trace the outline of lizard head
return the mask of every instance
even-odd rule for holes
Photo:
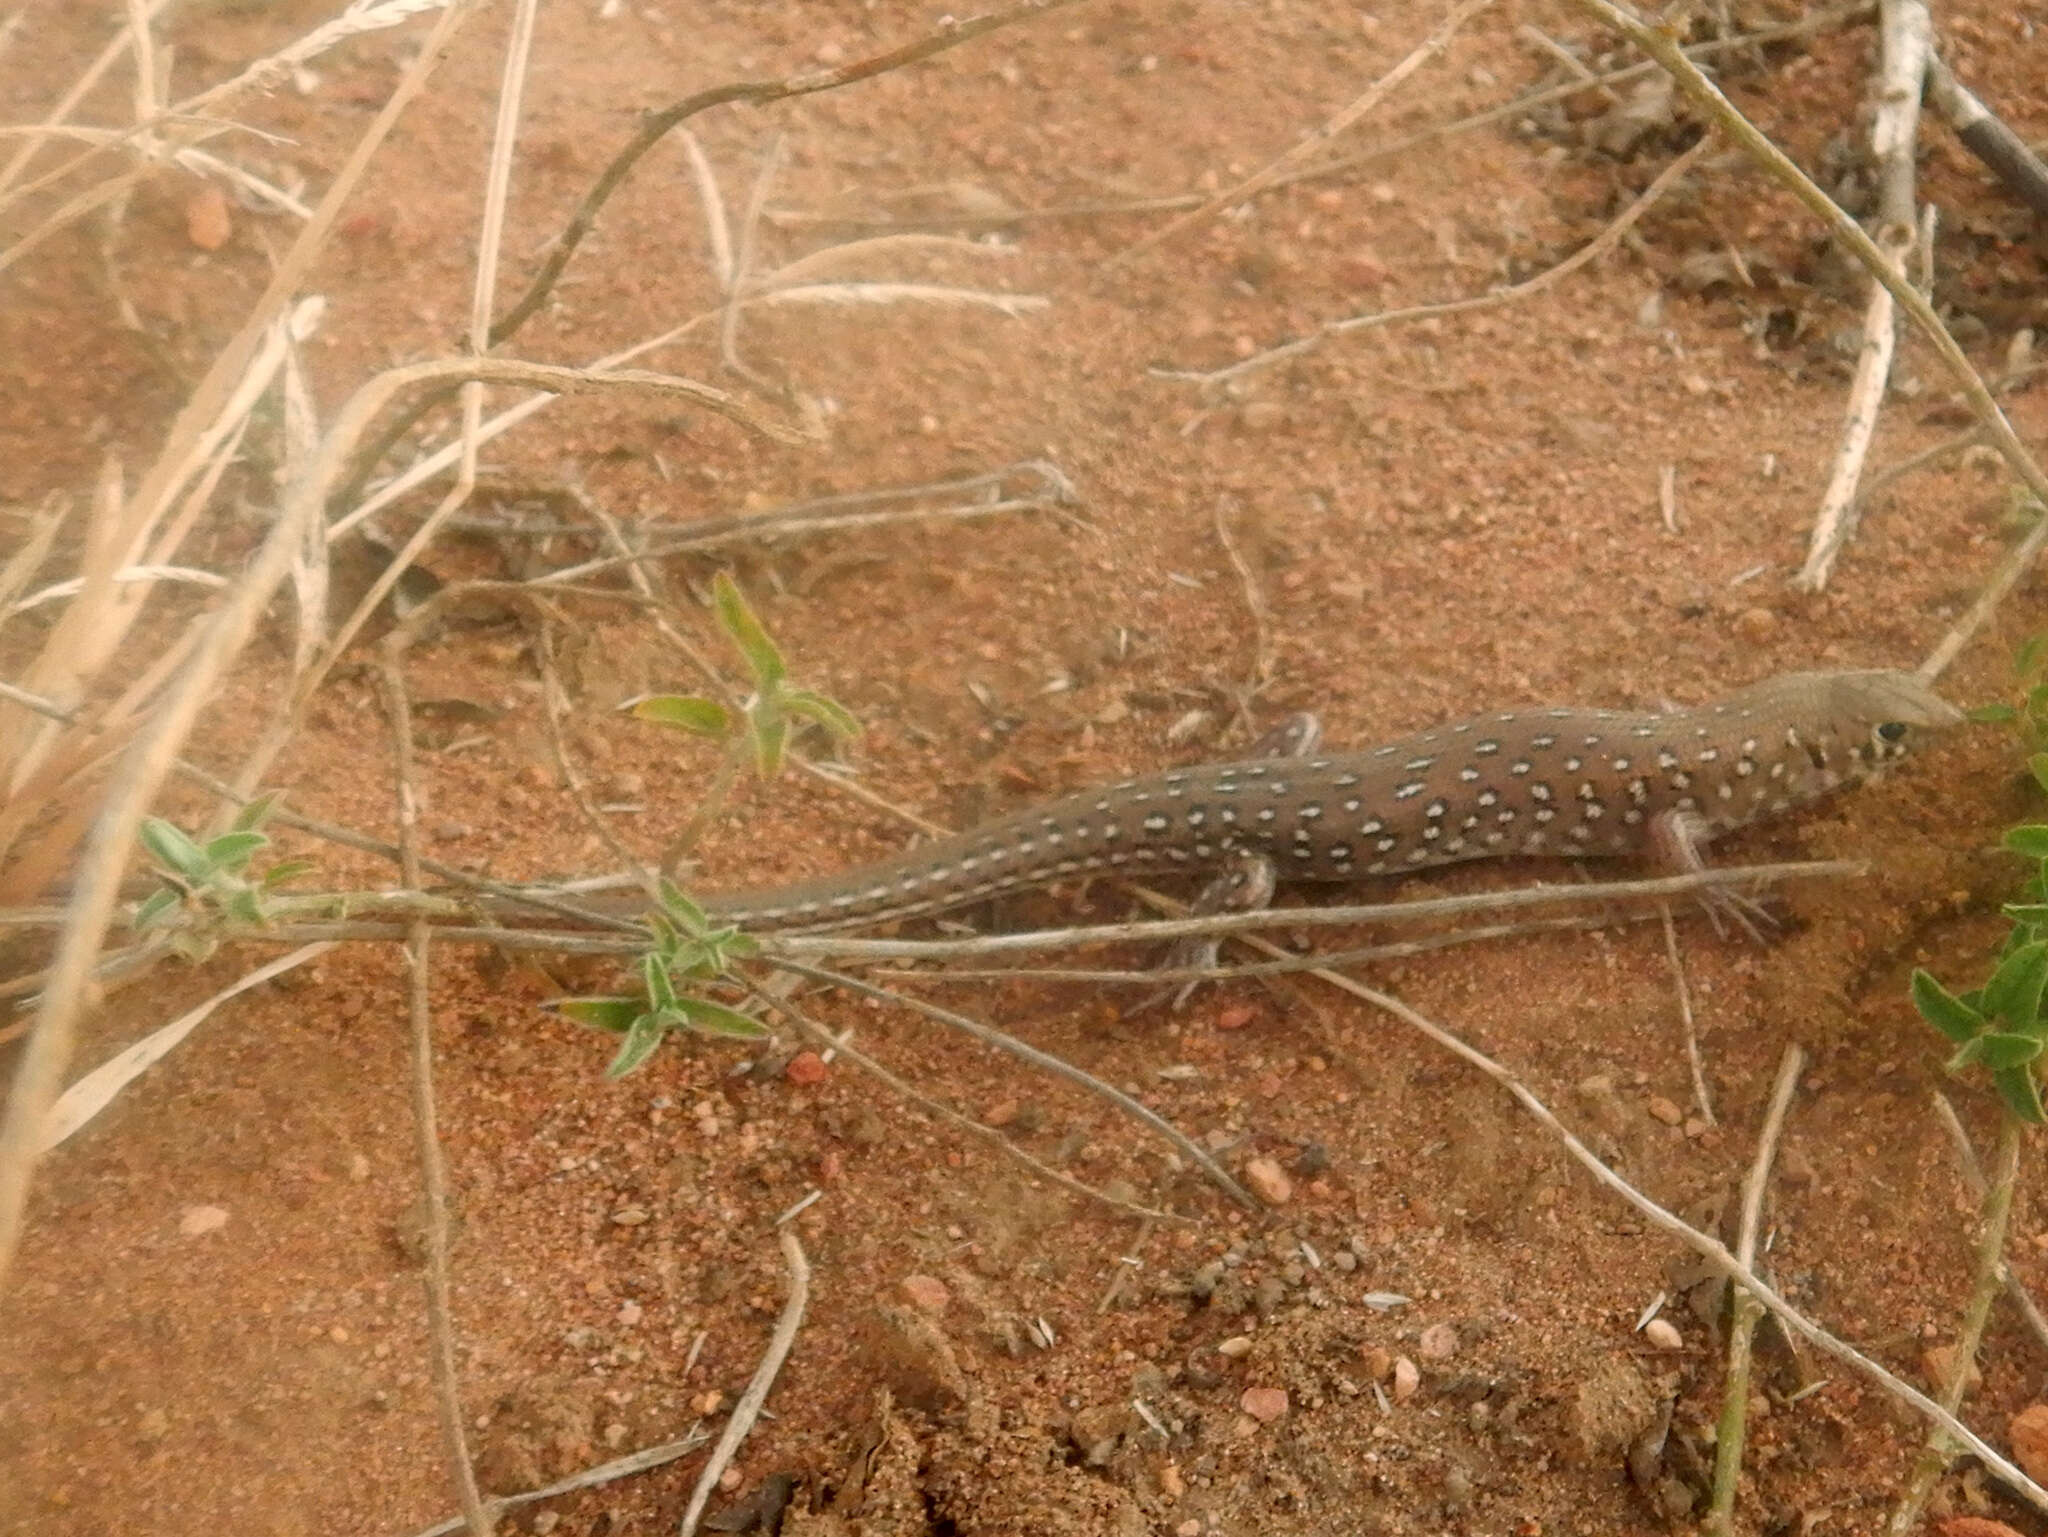
[[[1832,736],[1861,749],[1856,755],[1872,767],[1905,754],[1920,731],[1945,729],[1963,723],[1965,714],[1943,698],[1915,674],[1900,671],[1868,670],[1808,675],[1821,693]]]

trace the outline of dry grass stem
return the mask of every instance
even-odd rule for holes
[[[1937,1118],[1947,1131],[1956,1150],[1961,1173],[1975,1198],[1982,1203],[1989,1188],[1969,1137],[1947,1096],[1937,1091],[1931,1097]],[[2038,1346],[2048,1353],[2048,1320],[2016,1273],[2001,1260],[2001,1277],[2009,1297]]]
[[[289,496],[229,600],[205,621],[190,657],[166,688],[149,730],[129,749],[104,797],[76,871],[70,921],[60,936],[44,996],[13,1080],[0,1130],[0,1278],[9,1269],[18,1245],[43,1124],[68,1066],[101,942],[119,894],[120,879],[141,821],[211,694],[290,564],[309,502]],[[476,0],[455,0],[440,18],[434,34],[355,147],[312,220],[286,255],[243,327],[222,351],[175,421],[159,459],[130,502],[139,517],[168,504],[178,488],[180,466],[255,351],[266,327],[298,285],[369,159],[442,60]],[[357,401],[378,398],[373,385]]]
[[[1716,1121],[1699,1048],[1692,1000],[1677,939],[1676,927],[1668,904],[1660,904],[1659,910],[1667,958],[1679,1007],[1686,1056],[1697,1107],[1708,1126],[1715,1125]]]
[[[1197,982],[1218,982],[1329,970],[1338,971],[1385,960],[1402,959],[1458,946],[1561,932],[1595,932],[1649,920],[1649,913],[1600,916],[1573,916],[1457,929],[1416,939],[1305,955],[1280,954],[1266,961],[1134,970],[1042,967],[928,969],[873,972],[877,980],[942,982],[1033,981],[1140,987]]]
[[[1738,1286],[1733,1293],[1731,1326],[1721,1414],[1719,1418],[1711,1504],[1703,1529],[1720,1537],[1731,1537],[1746,1432],[1754,1332],[1765,1308]],[[1806,1062],[1805,1051],[1796,1044],[1788,1044],[1783,1052],[1742,1199],[1736,1259],[1744,1267],[1754,1267],[1763,1206],[1786,1115]]]
[[[696,1426],[682,1438],[649,1447],[579,1472],[542,1487],[509,1496],[487,1497],[485,1507],[492,1519],[526,1505],[631,1477],[684,1457],[705,1444],[711,1437]],[[459,1515],[422,1530],[413,1537],[447,1537],[465,1528],[466,1518]]]
[[[593,225],[600,210],[638,163],[662,138],[702,111],[731,101],[759,105],[838,88],[930,58],[986,34],[1071,5],[1076,0],[1013,0],[1012,4],[961,21],[946,17],[939,29],[908,44],[833,68],[802,73],[773,81],[737,82],[702,91],[671,107],[644,116],[638,130],[595,181],[556,240],[527,291],[494,326],[490,337],[494,345],[509,339],[542,304]]]

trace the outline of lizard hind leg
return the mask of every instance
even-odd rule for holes
[[[1278,883],[1277,866],[1268,856],[1249,850],[1238,850],[1224,868],[1204,886],[1190,906],[1190,916],[1261,910],[1270,905]],[[1246,753],[1246,758],[1301,759],[1312,756],[1321,745],[1323,731],[1320,718],[1311,712],[1289,714],[1255,741]],[[1218,963],[1221,940],[1214,936],[1191,936],[1174,942],[1161,962],[1162,970],[1212,970]],[[1124,1013],[1124,1019],[1134,1018],[1170,998],[1172,1010],[1179,1010],[1203,983],[1199,978],[1153,993]]]

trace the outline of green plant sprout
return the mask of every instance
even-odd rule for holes
[[[785,763],[792,723],[808,719],[842,741],[859,733],[859,723],[842,705],[818,692],[791,684],[783,655],[728,572],[719,571],[713,581],[714,610],[718,624],[745,659],[754,690],[736,713],[717,701],[700,696],[665,695],[644,697],[631,706],[633,716],[694,735],[745,745],[761,778],[778,777]]]
[[[759,955],[759,943],[732,926],[714,927],[705,912],[668,881],[661,883],[661,906],[646,917],[655,942],[640,959],[641,995],[560,999],[550,1007],[571,1021],[623,1037],[605,1076],[617,1080],[643,1065],[670,1031],[752,1041],[764,1038],[768,1032],[756,1019],[731,1008],[679,991],[678,982],[711,980],[725,973],[734,962]]]
[[[255,877],[248,874],[252,859],[271,842],[259,829],[274,808],[278,796],[270,794],[249,801],[236,816],[229,830],[201,844],[166,818],[150,817],[140,827],[139,838],[166,884],[140,904],[131,922],[137,934],[166,929],[171,948],[190,961],[205,960],[217,947],[225,925],[264,926],[264,895],[314,868],[310,860],[280,860]],[[171,928],[174,914],[185,913],[188,921]]]
[[[703,802],[662,862],[669,870],[723,799],[744,760],[765,780],[781,774],[794,726],[809,721],[842,741],[859,733],[858,721],[841,705],[818,692],[792,684],[783,655],[729,573],[720,570],[712,583],[715,621],[743,658],[753,690],[736,710],[704,696],[648,695],[629,707],[635,718],[726,744],[727,752]],[[655,942],[640,960],[641,995],[561,999],[551,1006],[565,1018],[624,1038],[605,1075],[616,1080],[642,1066],[671,1031],[750,1041],[766,1037],[766,1028],[746,1014],[690,994],[689,985],[719,977],[736,961],[759,955],[759,944],[733,927],[718,927],[666,877],[660,884],[660,906],[646,917]]]
[[[2025,823],[2006,830],[2002,846],[2034,865],[2016,900],[2003,905],[2002,912],[2012,926],[1987,981],[1977,989],[1954,994],[1924,969],[1913,970],[1910,992],[1919,1014],[1957,1046],[1947,1066],[1953,1074],[1974,1066],[1986,1069],[2005,1104],[2023,1123],[2038,1125],[2047,1120],[2038,1083],[2039,1062],[2048,1046],[2048,1019],[2042,1012],[2044,986],[2048,986],[2048,823]],[[1969,712],[1974,719],[2012,724],[2029,750],[2028,768],[2036,783],[2048,792],[2048,684],[2040,676],[2048,636],[2036,636],[2021,648],[2015,663],[2024,692],[2019,706],[1993,705]]]

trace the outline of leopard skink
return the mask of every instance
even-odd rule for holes
[[[1483,714],[1360,751],[1304,758],[1218,762],[1165,771],[1050,800],[879,861],[798,883],[709,895],[701,901],[713,919],[762,930],[830,930],[925,914],[1074,875],[1212,872],[1246,859],[1271,861],[1279,880],[1355,880],[1487,857],[1648,855],[1683,864],[1714,837],[1868,777],[1907,752],[1915,729],[1953,727],[1964,715],[1910,673],[1868,670],[1785,674],[1699,707],[1652,714],[1581,708],[1534,708]]]

